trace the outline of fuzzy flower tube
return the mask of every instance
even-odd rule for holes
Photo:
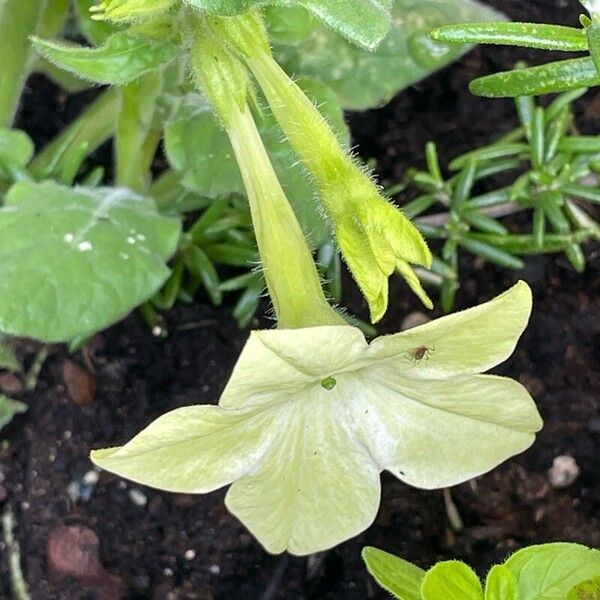
[[[229,135],[245,181],[268,288],[279,323],[275,330],[252,332],[218,404],[181,408],[159,418],[124,446],[91,452],[93,462],[104,469],[137,482],[168,491],[201,494],[230,485],[225,503],[270,553],[311,554],[333,546],[360,533],[374,521],[380,501],[380,473],[385,469],[410,485],[425,488],[447,487],[478,476],[530,446],[542,424],[534,403],[525,388],[513,380],[482,373],[509,358],[528,321],[531,309],[531,292],[523,281],[491,302],[399,334],[379,338],[369,343],[359,330],[346,324],[326,301],[308,245],[271,166],[247,104],[249,85],[244,67],[217,38],[200,28],[194,51],[197,76]]]
[[[285,135],[316,184],[322,203],[333,226],[338,244],[351,272],[369,303],[372,322],[380,321],[388,308],[388,279],[395,271],[401,275],[427,308],[432,308],[432,304],[411,265],[431,266],[432,257],[424,239],[412,223],[393,205],[385,199],[372,179],[342,147],[334,132],[319,111],[277,63],[271,52],[260,12],[252,11],[237,17],[211,17],[209,21],[213,30],[243,57],[262,89],[272,111]]]

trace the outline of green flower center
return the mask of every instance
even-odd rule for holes
[[[321,386],[328,391],[331,391],[335,387],[337,383],[336,379],[330,376],[326,378],[321,381]]]

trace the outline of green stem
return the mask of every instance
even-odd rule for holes
[[[48,177],[54,173],[61,173],[71,153],[85,147],[87,154],[92,152],[113,135],[116,125],[116,116],[118,112],[119,90],[115,88],[111,88],[102,93],[80,116],[40,152],[31,163],[29,169],[34,178],[41,179]]]
[[[163,79],[160,72],[150,74],[121,88],[121,103],[117,126],[115,143],[116,153],[116,184],[128,187],[136,191],[142,191],[148,186],[150,169],[161,138],[161,132],[153,128],[153,123],[155,115],[156,100],[162,89]]]
[[[0,126],[8,127],[12,125],[16,113],[23,88],[31,66],[33,54],[29,38],[37,31],[47,0],[3,0],[0,4]]]

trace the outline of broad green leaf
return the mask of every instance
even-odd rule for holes
[[[403,559],[373,547],[365,547],[362,552],[362,557],[370,573],[381,587],[400,600],[421,600],[420,588],[425,575],[425,571]]]
[[[581,29],[555,25],[533,23],[503,22],[487,22],[485,23],[468,23],[444,26],[431,32],[431,37],[438,41],[446,43],[490,44],[505,45],[562,51],[584,51],[588,49],[585,32]]]
[[[98,83],[120,85],[130,82],[171,62],[178,56],[180,49],[172,35],[154,39],[141,33],[136,35],[127,30],[112,35],[98,48],[89,48],[69,43],[32,38],[34,45],[40,54],[53,63],[83,79]]]
[[[25,132],[18,130],[0,128],[0,161],[14,165],[20,168],[25,167],[29,162],[33,156],[34,152],[34,144]]]
[[[313,34],[318,22],[311,13],[300,7],[266,7],[264,11],[265,21],[267,25],[271,41],[278,44],[293,45],[302,43],[308,40]]]
[[[589,549],[582,545],[566,543],[556,543],[529,547],[519,551],[511,556],[503,565],[517,578],[519,589],[519,600],[563,600],[574,586],[588,579],[600,576],[600,551]]]
[[[231,145],[225,132],[206,105],[205,111],[191,118],[176,122],[166,127],[165,148],[171,166],[183,174],[182,184],[203,196],[214,198],[235,193],[244,194],[244,188]],[[327,235],[327,226],[319,211],[314,188],[308,177],[300,166],[292,149],[285,141],[271,113],[265,113],[259,123],[261,134],[283,188],[305,232],[314,246],[320,245]],[[300,84],[308,95],[319,104],[321,110],[345,145],[349,145],[349,133],[335,95],[324,85],[314,80],[301,80]]]
[[[426,574],[421,587],[421,593],[423,600],[483,600],[483,592],[480,580],[470,567],[460,561],[446,561],[437,564],[429,570]]]
[[[503,72],[477,79],[470,83],[470,91],[477,95],[488,97],[503,97],[534,96],[549,93],[557,93],[580,88],[591,87],[600,85],[600,76],[591,57],[586,57],[555,62],[535,67]]]
[[[15,415],[23,413],[28,409],[27,405],[21,402],[14,400],[0,393],[0,429],[8,425]]]
[[[180,221],[159,216],[152,200],[124,189],[96,188],[67,188],[50,182],[16,184],[7,195],[5,205],[0,211],[0,331],[50,342],[64,341],[99,330],[117,321],[156,292],[167,279],[169,272],[165,262],[175,251],[179,239]]]
[[[518,589],[518,584],[516,579],[509,569],[502,565],[495,565],[488,574],[485,587],[485,600],[519,600]]]
[[[566,600],[600,600],[600,577],[596,577],[594,578],[583,582],[575,586],[569,593]]]
[[[307,9],[332,29],[352,42],[370,50],[374,49],[386,35],[390,26],[390,11],[393,0],[239,0],[184,0],[188,4],[216,14],[233,15],[242,13],[252,8],[266,5],[277,6],[295,6]]]
[[[430,29],[443,24],[477,20],[498,20],[502,15],[481,3],[470,0],[396,0],[393,9],[392,29],[380,46],[373,52],[367,52],[349,44],[326,28],[316,27],[313,34],[306,42],[292,46],[279,45],[276,49],[277,58],[289,73],[317,78],[326,83],[337,93],[344,108],[361,110],[386,103],[398,91],[414,83],[459,57],[468,48],[434,42],[429,36]]]

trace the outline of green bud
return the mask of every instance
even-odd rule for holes
[[[117,22],[122,21],[133,21],[146,18],[152,18],[163,14],[169,11],[177,0],[101,0],[98,4],[91,7],[92,19],[97,20],[108,20]]]
[[[368,302],[373,323],[380,320],[388,308],[388,278],[397,270],[426,306],[431,309],[432,304],[411,266],[415,264],[427,267],[431,265],[432,256],[421,234],[399,210],[385,199],[372,179],[343,148],[328,123],[299,87],[286,74],[272,57],[258,13],[248,13],[239,17],[211,19],[211,26],[242,55],[261,87],[276,118],[290,143],[316,183],[323,205],[332,222],[340,249],[352,273]]]

